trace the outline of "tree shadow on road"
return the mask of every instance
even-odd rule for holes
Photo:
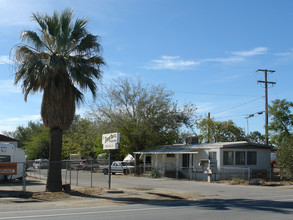
[[[140,203],[159,206],[189,206],[200,207],[205,209],[214,210],[221,210],[225,211],[238,209],[240,210],[255,211],[270,212],[274,213],[293,214],[293,201],[282,201],[264,200],[242,199],[226,199],[208,198],[196,200],[186,200],[179,196],[171,196],[167,194],[159,193],[154,193],[150,192],[147,194],[154,194],[160,198],[154,199],[121,194],[121,196],[115,196],[115,197],[103,195],[89,195],[75,191],[69,192],[69,194],[73,196],[101,199],[109,200],[115,202],[126,204],[136,204]]]
[[[190,204],[191,205],[213,210],[228,210],[237,209],[251,211],[256,211],[273,212],[278,213],[289,214],[293,213],[293,202],[283,201],[263,200],[241,199],[205,199],[203,200],[195,201]]]

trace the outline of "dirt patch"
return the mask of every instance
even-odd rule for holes
[[[74,189],[69,192],[42,192],[32,193],[31,198],[41,201],[77,201],[81,204],[88,204],[88,202],[93,202],[103,201],[107,203],[128,203],[151,202],[175,201],[182,200],[196,200],[204,197],[205,196],[197,193],[177,192],[169,191],[162,189],[155,189],[157,190],[149,189],[112,189],[120,192],[118,193],[108,193],[108,190],[105,188],[82,188],[78,189]]]
[[[249,181],[248,180],[244,180],[236,178],[232,180],[224,180],[216,181],[216,183],[218,183],[230,185],[249,185]]]
[[[38,193],[33,193],[31,196],[32,199],[36,199],[40,200],[51,201],[57,200],[70,198],[70,195],[64,192],[36,192]]]

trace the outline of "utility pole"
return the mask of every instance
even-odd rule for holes
[[[208,138],[207,143],[210,143],[210,112],[208,112],[208,136],[207,140]]]
[[[271,82],[267,81],[267,74],[268,72],[271,73],[275,72],[275,70],[259,69],[255,72],[261,71],[264,72],[264,79],[265,77],[264,81],[257,80],[259,81],[256,82],[260,83],[264,83],[265,85],[265,144],[268,145],[268,84],[275,85],[273,84],[277,84],[275,82]]]

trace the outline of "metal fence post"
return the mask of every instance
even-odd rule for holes
[[[67,161],[65,161],[65,184],[67,184]],[[63,163],[62,164],[63,166]]]
[[[90,168],[91,174],[91,189],[93,186],[92,187],[93,178],[93,171],[92,173],[93,169],[93,161],[91,159],[91,170]]]
[[[70,164],[69,169],[69,183],[71,186],[71,161],[70,163],[69,166]]]
[[[78,186],[78,168],[77,171],[76,182],[76,186]]]
[[[23,183],[22,190],[24,194],[26,191],[26,162],[23,162],[23,174],[22,181]]]

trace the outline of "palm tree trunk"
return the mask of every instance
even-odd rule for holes
[[[51,192],[57,192],[62,191],[62,187],[61,168],[61,162],[62,142],[62,130],[61,130],[57,128],[51,128],[50,131],[50,140],[49,161],[49,165],[48,176],[47,180],[46,191]]]

